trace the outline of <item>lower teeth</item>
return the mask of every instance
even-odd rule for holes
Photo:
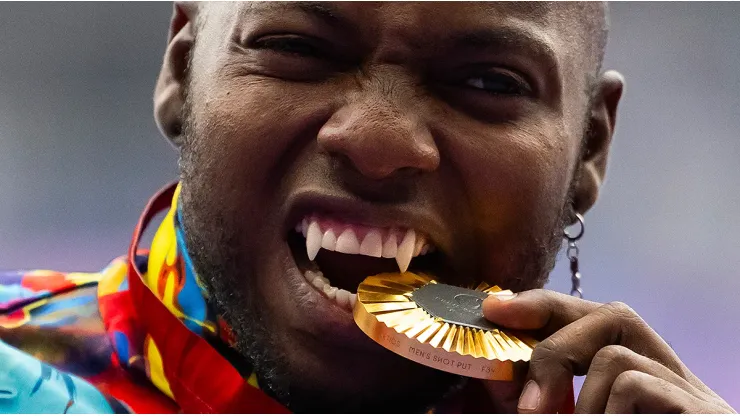
[[[321,292],[323,293],[325,297],[333,301],[338,305],[346,310],[351,311],[355,306],[357,298],[356,294],[330,285],[329,280],[319,271],[317,272],[309,270],[304,273],[306,280]]]

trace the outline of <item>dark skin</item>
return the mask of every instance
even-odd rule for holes
[[[420,366],[374,345],[354,325],[350,314],[336,308],[304,280],[296,253],[287,236],[301,215],[318,211],[369,225],[413,227],[426,233],[446,259],[441,279],[462,285],[470,279],[484,280],[521,293],[512,300],[488,299],[484,304],[485,317],[501,325],[535,331],[545,340],[535,350],[528,375],[515,382],[486,382],[490,411],[549,412],[559,410],[572,374],[588,374],[578,411],[724,412],[733,410],[690,373],[661,338],[622,304],[602,305],[541,290],[554,261],[564,227],[576,212],[585,213],[596,201],[603,177],[624,81],[616,71],[598,72],[600,58],[589,20],[600,14],[573,6],[505,3],[385,3],[381,4],[231,3],[204,6],[176,4],[168,46],[155,95],[155,114],[160,127],[181,152],[182,211],[188,246],[197,270],[237,338],[235,365],[246,373],[256,367],[262,387],[296,411],[418,411],[437,404],[466,383],[459,378]],[[350,270],[353,264],[326,260],[325,267]],[[330,277],[349,288],[357,284],[339,275]]]

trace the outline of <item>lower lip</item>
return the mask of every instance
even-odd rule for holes
[[[333,301],[327,298],[314,286],[307,281],[303,273],[297,265],[287,244],[286,248],[289,252],[288,260],[291,264],[286,265],[294,293],[289,297],[303,301],[294,301],[293,304],[303,318],[299,331],[322,344],[330,344],[341,345],[345,348],[367,350],[384,350],[368,337],[367,337],[354,322],[352,313],[338,305]]]

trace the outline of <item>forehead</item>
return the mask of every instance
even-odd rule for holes
[[[363,35],[376,41],[391,37],[408,42],[412,47],[454,40],[463,35],[467,36],[469,41],[476,40],[480,43],[495,40],[501,42],[518,40],[525,41],[541,52],[558,47],[556,39],[549,39],[561,29],[575,26],[564,18],[566,6],[548,2],[304,2],[256,2],[210,3],[206,8],[218,10],[212,16],[221,29],[244,30],[251,23],[269,21],[287,21],[293,19],[301,19],[323,24],[348,33]]]
[[[273,2],[250,2],[234,4],[238,9],[257,15],[298,10],[308,13],[318,13],[337,18],[361,18],[370,19],[379,18],[388,23],[403,21],[408,25],[417,22],[404,20],[408,18],[429,18],[442,17],[447,21],[453,21],[457,18],[469,18],[473,15],[483,14],[487,17],[515,17],[523,19],[544,22],[555,6],[549,2],[439,2],[429,1],[423,2],[336,2],[306,1],[286,2],[277,1]]]

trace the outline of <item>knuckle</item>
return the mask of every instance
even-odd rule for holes
[[[615,367],[622,367],[619,365],[614,364],[622,363],[627,360],[628,353],[628,349],[619,345],[609,345],[600,349],[594,356],[592,363],[592,367],[600,368],[603,369]]]
[[[537,345],[532,352],[532,356],[531,360],[533,364],[541,362],[546,360],[553,356],[556,352],[556,348],[553,341],[549,338],[537,344]]]
[[[612,386],[611,391],[611,396],[622,397],[632,395],[640,384],[643,378],[642,373],[636,370],[630,370],[623,372],[617,376]]]
[[[557,356],[559,353],[558,343],[550,337],[543,341],[538,344],[534,349],[532,354],[531,359],[532,364],[535,364],[552,359],[552,357]]]
[[[546,364],[551,364],[555,362],[562,363],[569,361],[571,357],[568,354],[569,348],[564,348],[567,344],[567,340],[563,337],[556,333],[538,344],[533,351],[530,364],[536,366]]]
[[[603,307],[611,311],[616,314],[623,316],[634,316],[638,314],[629,306],[623,302],[619,301],[614,301],[616,302],[611,302],[604,305]]]
[[[618,322],[625,325],[635,325],[633,324],[642,325],[643,323],[642,318],[638,315],[636,311],[626,304],[618,301],[616,302],[611,302],[603,305],[596,310],[603,315],[609,320]]]

